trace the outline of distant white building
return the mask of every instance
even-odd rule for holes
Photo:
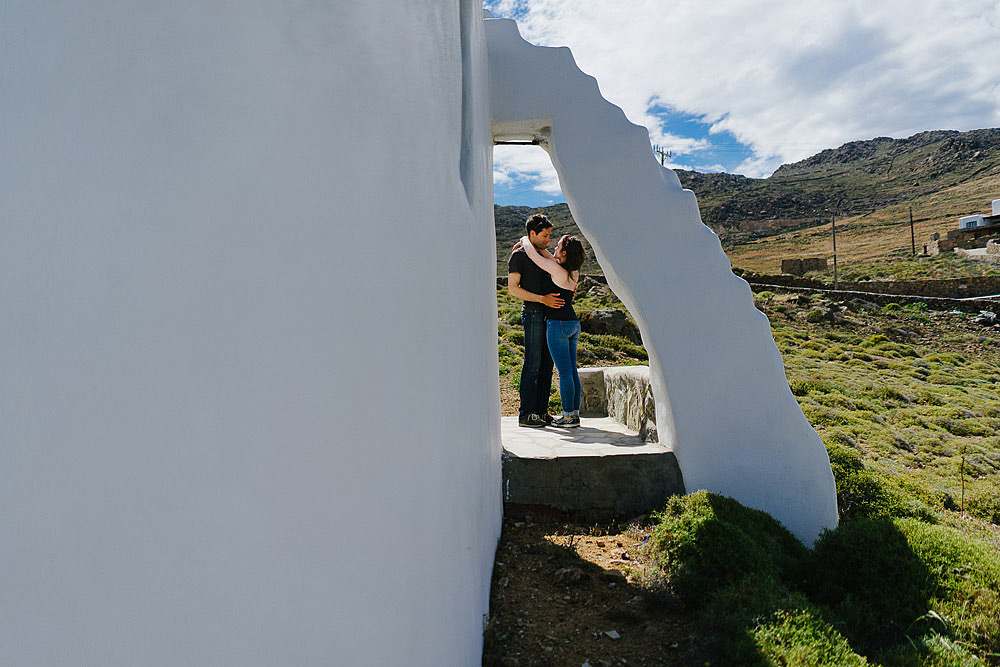
[[[1000,223],[1000,199],[994,199],[991,203],[992,214],[987,216],[980,214],[967,215],[959,218],[959,229],[967,229],[988,226]]]
[[[964,216],[959,219],[959,229],[967,229],[982,226],[984,226],[984,216],[980,214]]]
[[[947,231],[946,238],[942,239],[940,233],[932,233],[929,240],[924,246],[924,255],[935,255],[940,253],[953,251],[962,253],[971,258],[978,259],[990,240],[996,241],[1000,233],[1000,199],[994,199],[991,203],[992,215],[974,214],[959,217],[959,228]]]

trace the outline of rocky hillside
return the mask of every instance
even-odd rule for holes
[[[844,144],[838,148],[825,150],[798,163],[783,165],[769,178],[755,179],[727,174],[705,174],[678,170],[682,184],[697,194],[704,221],[725,237],[741,233],[766,234],[809,225],[834,213],[841,217],[864,214],[892,205],[914,200],[1000,170],[1000,129],[983,129],[966,132],[948,131],[923,132],[905,139],[883,137]],[[987,205],[991,196],[987,193],[984,197]],[[956,209],[957,216],[967,209]]]
[[[989,201],[1000,196],[994,185],[1000,174],[1000,128],[967,131],[929,131],[900,140],[884,137],[847,143],[837,148],[825,150],[797,163],[783,165],[771,176],[760,180],[727,173],[708,174],[677,170],[681,183],[697,195],[703,220],[729,245],[809,227],[824,222],[834,213],[839,218],[868,215],[890,207],[919,202],[933,202],[933,214],[943,220],[969,213],[988,211]],[[535,209],[496,206],[498,260],[506,261],[506,251],[523,228],[523,220]],[[566,204],[539,209],[555,221],[557,233],[576,230]],[[587,272],[597,272],[596,266],[587,265]],[[915,205],[915,215],[919,220],[922,214]]]

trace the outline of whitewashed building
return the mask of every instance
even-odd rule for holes
[[[491,151],[494,138],[536,138],[549,149],[574,216],[589,237],[613,287],[637,318],[650,358],[660,439],[673,447],[690,491],[706,487],[771,512],[807,543],[837,519],[833,481],[825,451],[787,389],[777,349],[745,283],[732,275],[717,238],[700,221],[696,200],[652,155],[647,134],[601,97],[593,80],[578,71],[568,50],[529,46],[510,21],[483,20],[478,1],[168,3],[151,7],[96,0],[86,3],[8,3],[1,5],[0,122],[0,342],[0,591],[0,663],[22,665],[478,665],[501,509]]]

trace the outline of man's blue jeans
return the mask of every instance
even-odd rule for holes
[[[567,416],[579,412],[582,394],[582,387],[577,368],[577,345],[581,330],[580,322],[576,320],[551,320],[547,320],[547,342],[551,356],[558,371],[563,415]]]
[[[544,310],[523,310],[521,319],[524,330],[524,360],[520,380],[520,400],[519,419],[524,420],[531,414],[545,415],[548,411],[548,403],[551,386],[553,363],[546,340],[546,323]]]

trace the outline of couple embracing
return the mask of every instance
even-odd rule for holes
[[[572,236],[562,236],[551,254],[547,249],[551,239],[552,224],[545,215],[536,214],[529,217],[525,224],[526,235],[516,244],[508,261],[508,291],[514,297],[523,301],[522,322],[524,329],[524,362],[520,379],[519,427],[543,427],[549,425],[566,428],[580,426],[579,412],[582,393],[577,366],[577,344],[580,333],[580,325],[572,305],[585,254],[582,243]],[[551,385],[553,362],[558,370],[562,410],[562,416],[555,419],[548,414],[548,402]]]

